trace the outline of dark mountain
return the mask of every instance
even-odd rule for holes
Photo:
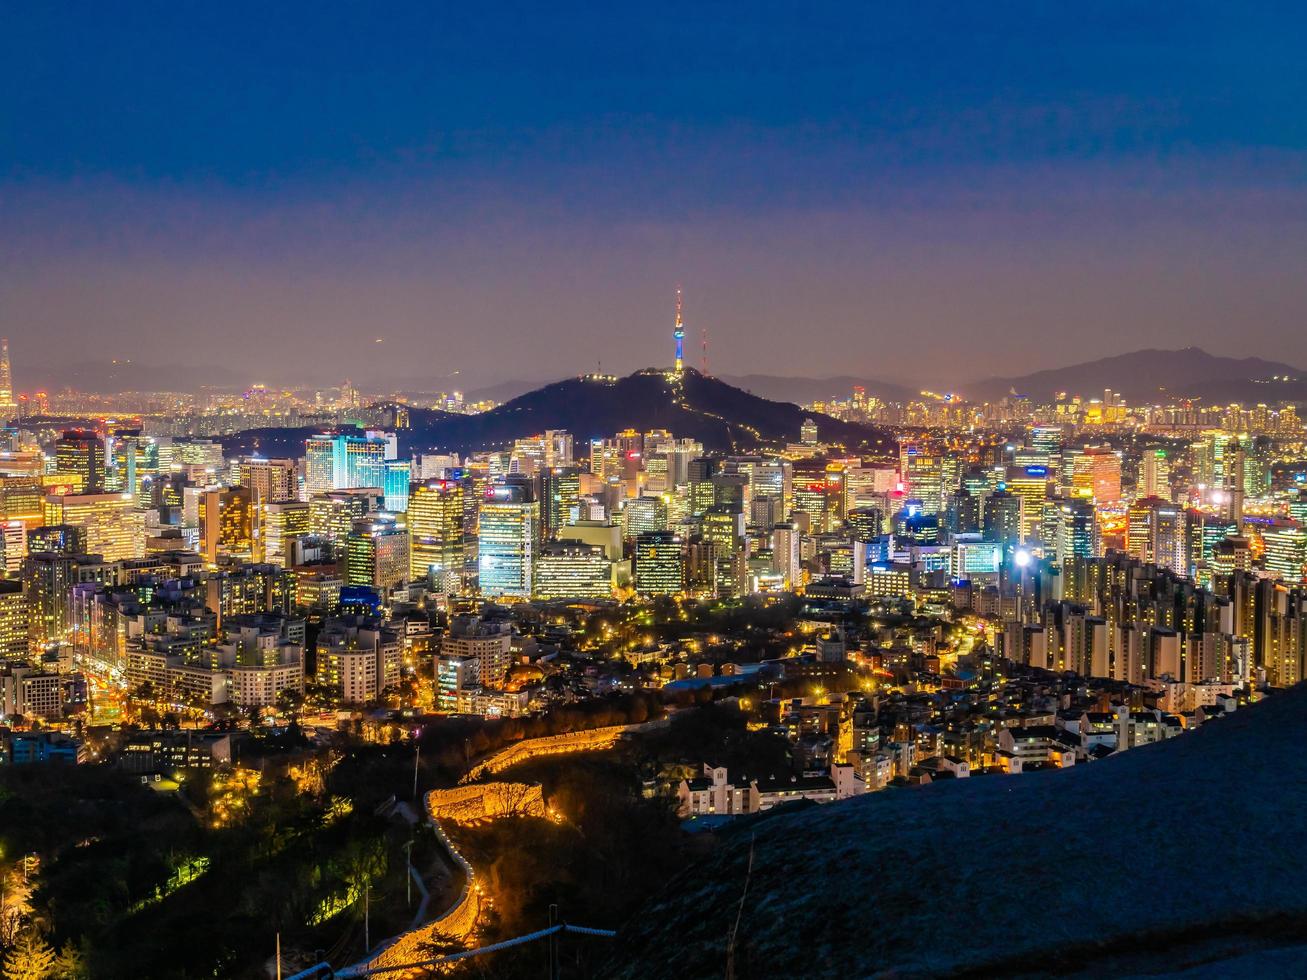
[[[916,387],[881,380],[847,375],[823,378],[812,378],[753,374],[744,376],[724,377],[720,379],[729,384],[765,398],[802,404],[820,400],[849,399],[855,386],[863,386],[868,396],[891,402],[905,402],[918,398],[919,392]]]
[[[1307,686],[1299,686],[1176,738],[1072,768],[1017,776],[983,776],[869,794],[849,801],[743,820],[718,835],[710,850],[632,918],[616,941],[607,976],[625,978],[723,976],[727,936],[741,907],[735,961],[736,977],[1153,976],[1207,963],[1207,976],[1244,976],[1250,951],[1301,944],[1307,937],[1307,850],[1301,845],[1302,812],[1307,799],[1307,756],[1290,733],[1307,731]],[[1253,864],[1241,868],[1231,855],[1244,853]]]
[[[767,400],[689,368],[679,378],[651,368],[614,381],[585,377],[561,381],[517,397],[489,412],[476,415],[452,415],[415,410],[410,413],[411,427],[402,437],[413,448],[465,451],[487,448],[551,429],[568,429],[578,442],[609,435],[629,427],[642,431],[658,428],[701,441],[708,449],[724,451],[753,449],[767,443],[798,441],[803,419],[813,417],[822,440],[854,446],[888,447],[890,443],[883,431],[805,412],[794,404]]]
[[[579,443],[630,428],[640,431],[665,428],[679,437],[693,437],[713,451],[746,451],[768,444],[799,440],[803,420],[813,418],[823,441],[873,450],[893,448],[893,440],[881,430],[804,411],[794,404],[764,399],[688,368],[679,378],[657,370],[646,370],[615,380],[584,377],[557,382],[515,398],[489,412],[468,416],[412,407],[409,428],[398,433],[404,452],[440,450],[463,452],[485,450],[551,429],[567,429]],[[271,456],[302,455],[304,440],[315,428],[249,430],[222,439],[229,453],[258,451]]]
[[[1059,392],[1098,398],[1106,387],[1125,396],[1129,401],[1148,402],[1170,395],[1202,397],[1218,401],[1267,401],[1300,398],[1307,394],[1307,374],[1287,364],[1256,358],[1233,358],[1213,355],[1195,346],[1178,350],[1147,349],[1061,368],[1045,370],[1018,377],[993,378],[961,386],[963,394],[972,401],[996,400],[1014,391],[1037,401],[1047,401]],[[1287,376],[1292,381],[1270,381]]]

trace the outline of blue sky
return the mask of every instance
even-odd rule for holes
[[[718,5],[149,4],[9,5],[0,36],[0,316],[20,363],[49,364],[75,350],[163,363],[222,364],[276,382],[342,376],[415,377],[460,371],[470,379],[549,376],[592,367],[633,368],[666,360],[672,289],[684,285],[692,338],[709,329],[714,370],[954,379],[1028,369],[1144,346],[1195,344],[1307,364],[1302,274],[1307,77],[1300,52],[1307,13],[1291,5],[1138,4]]]

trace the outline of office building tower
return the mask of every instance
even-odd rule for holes
[[[536,600],[587,599],[606,599],[612,596],[613,563],[606,555],[602,547],[573,540],[562,540],[542,544],[536,557],[533,573],[534,579],[532,594]]]
[[[1188,574],[1188,554],[1185,545],[1185,523],[1182,511],[1177,506],[1159,498],[1144,498],[1133,505],[1128,512],[1126,548],[1129,553],[1141,561],[1165,567],[1182,575]]]
[[[355,520],[376,510],[379,503],[376,490],[372,488],[355,488],[346,490],[338,490],[316,495],[309,501],[311,533],[335,544],[342,544],[352,528]]]
[[[624,536],[628,539],[633,539],[644,533],[668,530],[668,509],[666,501],[660,496],[643,496],[628,500],[623,511]]]
[[[794,501],[791,516],[799,514],[806,515],[809,533],[814,534],[826,533],[831,530],[832,522],[830,511],[831,500],[827,484],[823,482],[802,482],[795,486],[793,491]]]
[[[486,597],[527,598],[531,593],[534,556],[537,542],[539,505],[520,486],[496,485],[487,489],[479,510],[477,576],[480,593]]]
[[[1091,500],[1075,498],[1054,503],[1055,512],[1055,532],[1052,542],[1057,560],[1064,562],[1069,558],[1081,558],[1096,557],[1100,551],[1096,510]]]
[[[357,520],[346,539],[345,550],[345,585],[373,586],[385,593],[408,580],[410,569],[410,540],[407,528],[392,517],[375,515]]]
[[[56,442],[54,448],[56,473],[61,477],[67,478],[77,491],[84,494],[99,494],[105,490],[105,444],[99,434],[88,430],[66,430]]]
[[[798,589],[802,584],[802,534],[793,523],[778,524],[773,530],[771,537],[772,567],[775,572],[782,576],[785,586],[790,589]]]
[[[306,498],[335,489],[335,447],[334,438],[329,435],[317,435],[306,438],[304,464],[304,493]]]
[[[989,495],[984,501],[982,508],[983,520],[982,532],[986,540],[1000,542],[1007,546],[1014,547],[1022,542],[1024,524],[1024,498],[1004,490],[997,490]]]
[[[8,338],[0,338],[0,420],[7,420],[11,418],[17,413],[18,407],[14,394],[11,365],[8,342]]]
[[[294,500],[297,495],[297,475],[295,461],[290,459],[266,459],[259,457],[247,457],[240,461],[238,469],[238,483],[250,489],[253,502],[258,505]]]
[[[683,587],[684,569],[682,540],[671,531],[654,531],[642,535],[636,540],[633,572],[636,591],[643,595],[672,595],[680,593]]]
[[[1030,465],[1032,466],[1009,467],[1006,472],[1005,485],[1007,492],[1023,499],[1022,518],[1022,540],[1031,540],[1039,538],[1039,527],[1044,511],[1044,507],[1049,495],[1049,475],[1047,466]]]
[[[441,592],[457,591],[463,574],[464,558],[464,489],[458,482],[449,480],[432,480],[412,485],[406,518],[411,540],[411,556],[410,579],[414,581],[431,581]]]
[[[71,525],[84,529],[87,552],[102,555],[107,562],[143,557],[145,553],[145,514],[137,509],[134,499],[125,494],[69,494],[46,496],[44,505],[45,523],[49,525]]]
[[[0,664],[11,663],[27,659],[29,652],[28,604],[23,592],[22,582],[18,580],[2,580],[0,584]]]
[[[248,487],[206,488],[199,497],[199,520],[201,553],[210,566],[215,565],[220,556],[228,556],[248,561],[253,560],[255,549],[255,509],[251,493]]]
[[[393,513],[403,513],[407,511],[412,477],[412,468],[409,460],[387,460],[383,466],[383,508]]]
[[[311,533],[311,505],[305,502],[289,500],[263,504],[261,508],[260,533],[261,554],[257,556],[260,560],[283,567],[290,567],[298,563],[298,544]]]
[[[541,503],[542,537],[546,540],[558,539],[562,526],[576,518],[581,494],[581,476],[579,468],[568,464],[547,467],[541,474]]]
[[[910,497],[921,501],[921,509],[923,514],[938,514],[943,508],[944,493],[948,490],[943,457],[914,446],[906,446],[902,452],[902,472],[905,491]]]
[[[1145,451],[1140,462],[1139,491],[1137,497],[1154,497],[1168,502],[1172,499],[1170,480],[1170,464],[1165,449],[1151,449]]]
[[[1304,573],[1307,568],[1307,529],[1295,522],[1285,522],[1271,527],[1264,531],[1262,536],[1265,548],[1264,563],[1266,568],[1287,583],[1296,585],[1304,581]]]

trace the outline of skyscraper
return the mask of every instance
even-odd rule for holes
[[[455,481],[432,480],[412,486],[408,503],[407,521],[411,537],[411,580],[420,581],[434,575],[446,591],[456,589],[464,565],[464,495],[462,486]]]
[[[636,540],[634,560],[635,589],[643,595],[669,595],[679,593],[683,586],[683,555],[681,539],[672,531],[658,531],[643,534]]]
[[[100,494],[105,488],[105,444],[97,432],[80,430],[65,430],[55,444],[56,473],[68,477],[77,487],[80,492],[86,494]]]
[[[531,592],[538,519],[538,503],[529,497],[521,487],[501,485],[489,488],[480,509],[479,526],[478,581],[481,595],[528,598]]]
[[[14,397],[11,369],[11,365],[7,338],[0,338],[0,419],[6,420],[16,412],[18,407]]]

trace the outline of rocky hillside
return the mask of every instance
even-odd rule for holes
[[[1191,971],[1193,976],[1227,975],[1259,962],[1303,961],[1290,951],[1307,939],[1307,849],[1302,845],[1307,799],[1307,689],[1301,686],[1177,739],[1069,769],[1022,776],[987,776],[872,794],[854,800],[737,824],[721,836],[710,858],[683,873],[627,926],[616,944],[608,977],[720,977],[726,974],[726,938],[744,896],[735,957],[735,977],[975,976],[1060,974],[1110,976]],[[745,875],[752,842],[753,872]]]

